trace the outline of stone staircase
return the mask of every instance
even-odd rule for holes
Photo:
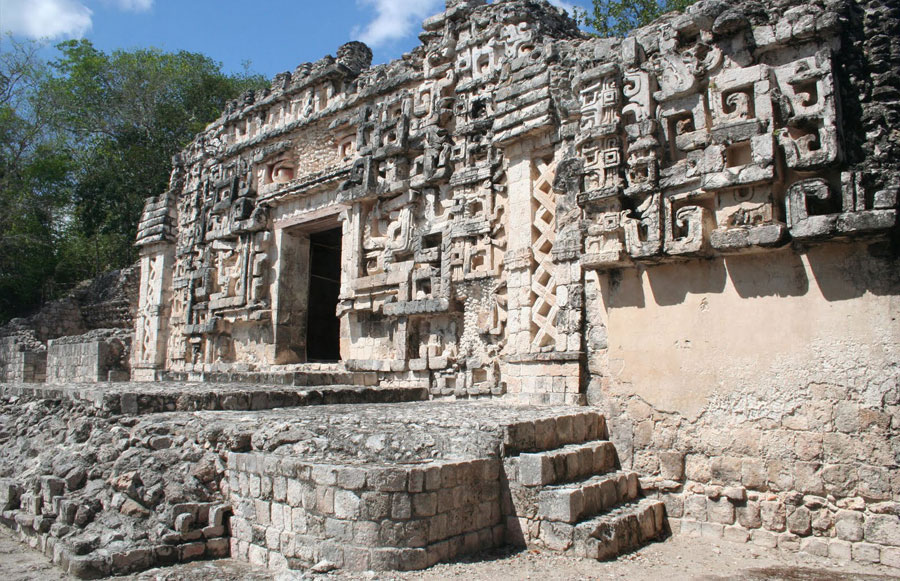
[[[637,473],[619,469],[618,457],[614,445],[606,439],[605,419],[594,413],[580,415],[588,418],[588,424],[596,421],[596,427],[573,431],[558,438],[537,436],[523,447],[517,446],[507,447],[504,464],[509,494],[504,500],[504,513],[512,516],[507,519],[507,531],[513,544],[601,560],[611,559],[665,536],[668,530],[663,503],[658,500],[642,497]]]

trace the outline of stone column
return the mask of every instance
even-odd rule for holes
[[[164,369],[167,355],[168,323],[171,311],[174,262],[174,245],[170,243],[159,243],[141,247],[140,257],[141,273],[138,310],[135,319],[135,338],[132,353],[132,379],[136,381],[154,381],[157,377],[157,371]]]
[[[309,291],[309,236],[302,232],[293,232],[284,228],[275,230],[275,241],[277,252],[273,298],[274,353],[271,359],[271,364],[283,364],[306,362],[306,338]]]

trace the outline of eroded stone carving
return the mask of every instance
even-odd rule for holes
[[[330,355],[352,369],[383,372],[385,381],[430,387],[435,395],[507,395],[523,400],[579,402],[585,271],[769,249],[791,242],[884,233],[896,225],[897,178],[882,171],[846,167],[834,55],[839,47],[834,14],[817,7],[764,22],[737,9],[700,5],[685,15],[666,18],[626,39],[590,39],[548,3],[506,0],[489,5],[478,1],[448,3],[447,11],[425,21],[421,47],[398,61],[370,69],[371,52],[358,42],[344,45],[337,54],[277,76],[271,88],[236,102],[179,157],[170,193],[148,202],[140,234],[144,271],[134,353],[135,369],[189,372],[235,369],[260,370],[309,360],[316,325],[310,315],[322,307],[340,318],[339,346]],[[337,289],[334,306],[313,304],[317,281]],[[542,377],[544,363],[555,362],[565,377],[555,384]],[[335,273],[324,275],[315,253],[335,261]]]

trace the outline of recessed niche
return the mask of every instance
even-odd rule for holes
[[[750,142],[744,141],[728,146],[726,150],[726,166],[730,168],[746,165],[752,162],[752,151]]]

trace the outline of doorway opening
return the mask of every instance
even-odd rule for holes
[[[307,361],[316,362],[340,361],[340,322],[336,314],[339,299],[341,270],[341,227],[309,234],[309,292],[306,347],[307,353]]]

